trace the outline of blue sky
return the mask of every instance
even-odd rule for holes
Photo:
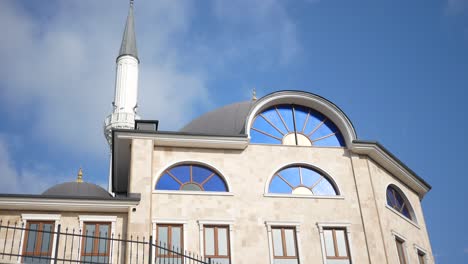
[[[468,212],[466,208],[468,176],[463,165],[468,161],[467,89],[468,83],[468,0],[387,0],[375,1],[325,0],[201,1],[137,0],[135,10],[140,63],[139,113],[146,119],[159,119],[162,130],[175,130],[202,113],[226,104],[250,99],[251,88],[256,87],[259,96],[278,90],[295,89],[316,93],[334,102],[346,112],[356,127],[359,138],[379,141],[433,186],[433,190],[423,200],[425,215],[437,263],[468,263]],[[102,131],[103,119],[110,113],[114,87],[115,63],[129,1],[72,0],[68,1],[16,1],[2,0],[0,4],[0,23],[2,27],[0,46],[0,114],[4,120],[0,124],[0,192],[39,193],[52,184],[73,180],[79,167],[83,166],[85,180],[106,186],[108,165],[106,144]]]

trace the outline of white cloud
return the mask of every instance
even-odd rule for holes
[[[1,181],[0,188],[0,193],[20,193],[37,194],[41,193],[51,186],[59,182],[70,181],[70,177],[65,176],[57,172],[55,172],[50,168],[46,166],[36,164],[30,168],[24,169],[20,171],[17,170],[9,152],[9,148],[4,138],[0,136],[0,177]]]
[[[110,112],[114,94],[115,60],[120,44],[129,1],[93,1],[71,0],[57,2],[46,7],[35,1],[0,1],[0,24],[5,26],[0,43],[0,56],[2,63],[0,70],[0,102],[11,121],[28,123],[28,127],[19,136],[28,137],[34,142],[59,150],[93,158],[97,162],[107,162],[107,148],[102,129],[103,120]],[[205,2],[209,8],[199,8],[196,1],[184,1],[161,0],[137,2],[135,7],[137,38],[140,59],[139,114],[146,119],[160,119],[160,129],[171,130],[180,128],[193,117],[195,110],[212,105],[208,83],[215,78],[220,70],[234,71],[240,61],[251,61],[254,56],[259,67],[275,67],[291,63],[301,51],[295,24],[278,0],[250,1],[221,1]],[[55,172],[53,162],[41,166],[15,167],[16,163],[6,145],[2,143],[1,177],[3,183],[0,192],[38,192],[55,182],[45,182],[42,174],[52,176]],[[194,22],[208,15],[211,22],[222,26],[202,33],[206,38],[199,40],[200,35],[192,31]],[[41,184],[28,185],[31,181]]]

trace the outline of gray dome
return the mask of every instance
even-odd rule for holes
[[[195,119],[180,130],[182,132],[194,134],[224,135],[228,136],[232,136],[245,134],[245,122],[250,111],[255,102],[256,101],[244,101],[225,106],[223,107],[207,113]]]
[[[99,186],[94,184],[84,182],[80,183],[76,182],[66,182],[59,184],[55,185],[43,192],[42,195],[59,196],[85,197],[105,198],[112,197],[106,190]]]

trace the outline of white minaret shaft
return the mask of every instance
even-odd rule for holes
[[[115,89],[113,107],[113,111],[105,120],[104,129],[104,133],[111,150],[112,150],[112,129],[134,129],[135,120],[140,118],[137,114],[138,77],[139,73],[139,60],[137,51],[135,31],[134,29],[133,0],[130,0],[130,6],[120,49],[119,54],[116,60],[116,70]],[[108,191],[112,194],[112,151],[109,155],[110,161],[109,172]]]
[[[119,53],[116,60],[116,70],[115,89],[113,107],[113,112],[106,118],[105,123],[104,132],[110,147],[112,143],[111,134],[113,128],[126,129],[133,129],[135,120],[140,118],[137,115],[138,76],[139,72],[139,62],[136,43],[136,39],[134,27],[133,1],[130,1],[130,6],[121,45]]]

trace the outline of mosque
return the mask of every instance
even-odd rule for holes
[[[178,131],[158,131],[158,121],[142,120],[137,113],[139,59],[134,28],[134,5],[131,1],[120,50],[116,60],[115,94],[112,113],[105,119],[104,133],[110,147],[109,190],[84,181],[81,170],[76,181],[54,185],[39,195],[0,194],[0,263],[155,263],[164,258],[176,263],[267,264],[337,264],[366,263],[383,264],[435,263],[420,201],[432,187],[378,142],[358,139],[353,123],[337,105],[318,95],[302,91],[278,91],[259,98],[254,95],[250,101],[234,103],[209,112],[195,119]],[[193,259],[209,259],[210,262],[198,262]],[[128,245],[128,241],[135,241],[136,247]]]

